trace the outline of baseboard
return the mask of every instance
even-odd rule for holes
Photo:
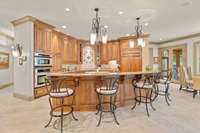
[[[20,99],[28,101],[33,101],[34,99],[34,97],[30,96],[26,96],[21,94],[15,93],[13,93],[13,96]]]
[[[13,83],[8,83],[6,84],[0,85],[0,89],[3,89],[9,87],[13,85]]]

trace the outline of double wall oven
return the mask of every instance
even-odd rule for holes
[[[47,77],[48,73],[50,73],[52,69],[52,57],[50,55],[41,53],[35,53],[34,60],[34,66],[35,78],[35,82],[34,87],[36,88],[45,86],[45,78]]]

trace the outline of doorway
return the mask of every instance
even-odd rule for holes
[[[172,66],[173,64],[172,68],[173,74],[173,78],[174,80],[178,80],[178,71],[179,67],[183,65],[183,50],[181,49],[173,49],[173,59]]]

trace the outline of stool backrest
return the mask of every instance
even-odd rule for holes
[[[61,77],[62,78],[54,77],[48,77],[46,80],[45,85],[46,83],[46,87],[49,93],[52,92],[56,92],[54,93],[59,92],[60,92],[60,89],[66,79],[67,78]]]
[[[103,90],[118,90],[119,84],[119,76],[104,76],[106,77],[102,77],[99,83],[97,83],[98,88],[102,89]]]

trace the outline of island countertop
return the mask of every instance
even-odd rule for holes
[[[75,77],[81,77],[96,76],[110,76],[117,75],[121,76],[136,75],[142,75],[149,74],[158,73],[158,71],[148,71],[132,72],[112,72],[100,71],[101,72],[90,71],[86,72],[88,71],[84,72],[53,72],[48,74],[48,76],[62,76],[66,77],[64,76]]]

